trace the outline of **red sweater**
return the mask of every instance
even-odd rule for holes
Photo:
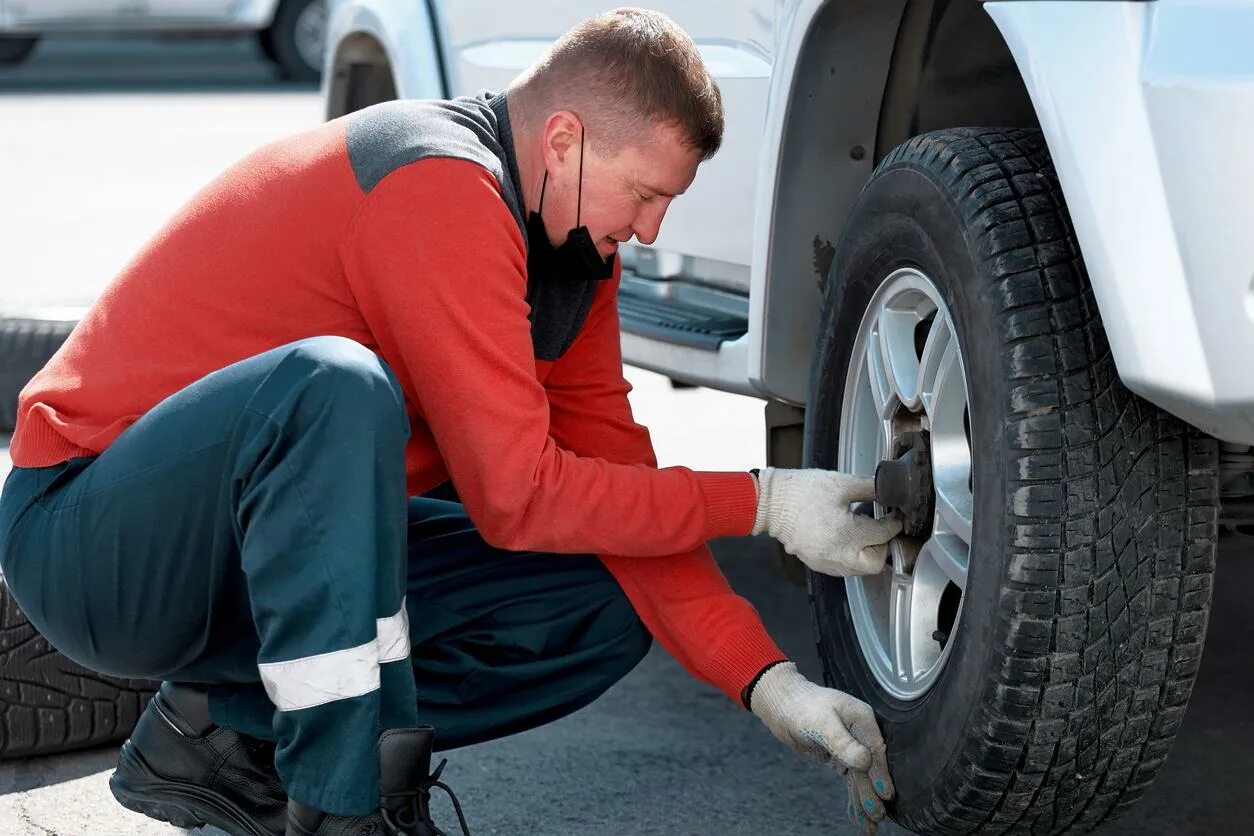
[[[159,401],[215,370],[283,344],[319,334],[349,337],[381,355],[401,381],[412,429],[405,455],[409,492],[421,494],[451,477],[474,523],[488,542],[505,549],[599,553],[656,639],[696,676],[737,699],[741,690],[765,664],[784,658],[749,603],[731,591],[704,544],[710,538],[749,533],[755,512],[755,490],[750,475],[657,467],[647,430],[633,421],[622,371],[616,298],[618,278],[603,282],[573,343],[553,363],[536,360],[531,340],[524,240],[493,173],[465,159],[432,156],[399,166],[364,190],[346,151],[346,118],[262,149],[234,166],[193,198],[104,291],[63,347],[22,392],[10,455],[17,467],[41,467],[101,451]]]

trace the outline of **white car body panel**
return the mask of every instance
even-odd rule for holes
[[[1162,0],[1156,3],[1059,2],[998,2],[985,5],[1005,37],[1025,79],[1058,171],[1121,379],[1130,389],[1202,429],[1230,442],[1254,443],[1254,377],[1248,366],[1254,355],[1254,166],[1250,165],[1250,139],[1254,131],[1254,6],[1217,0]]]

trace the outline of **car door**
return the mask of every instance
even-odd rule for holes
[[[633,253],[624,251],[624,264],[634,264],[637,274],[652,278],[687,278],[748,292],[755,182],[769,84],[776,0],[656,0],[651,6],[669,15],[694,38],[711,73],[717,78],[724,101],[726,124],[724,144],[714,159],[703,165],[691,189],[672,204],[655,245]],[[538,0],[524,4],[503,4],[490,0],[463,0],[439,4],[440,15],[448,46],[449,80],[453,95],[471,94],[482,89],[501,90],[569,27],[606,9],[604,3],[587,0]]]
[[[235,15],[235,10],[239,5],[238,0],[144,0],[146,24],[155,25],[184,22],[191,23],[214,23],[230,21]]]
[[[146,0],[7,0],[7,2],[0,1],[0,19],[6,19],[11,28],[31,30],[81,28],[115,28],[119,21],[135,15],[146,5]]]

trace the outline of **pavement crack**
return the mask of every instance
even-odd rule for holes
[[[27,827],[27,832],[38,832],[44,834],[44,836],[59,836],[58,832],[43,826],[34,821],[29,811],[27,810],[24,798],[20,797],[17,802],[19,818]]]

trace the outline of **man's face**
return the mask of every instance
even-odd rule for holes
[[[660,124],[643,133],[635,142],[603,155],[597,151],[596,137],[588,136],[583,146],[582,200],[578,223],[587,226],[601,256],[605,258],[616,252],[618,244],[634,237],[642,244],[651,244],[656,238],[670,202],[691,185],[701,161],[699,152],[689,146],[681,129],[671,124]],[[560,246],[577,223],[576,213],[579,179],[579,126],[573,123],[566,132],[551,136],[547,154],[550,166],[550,175],[545,198],[544,215],[546,229],[555,246]]]

